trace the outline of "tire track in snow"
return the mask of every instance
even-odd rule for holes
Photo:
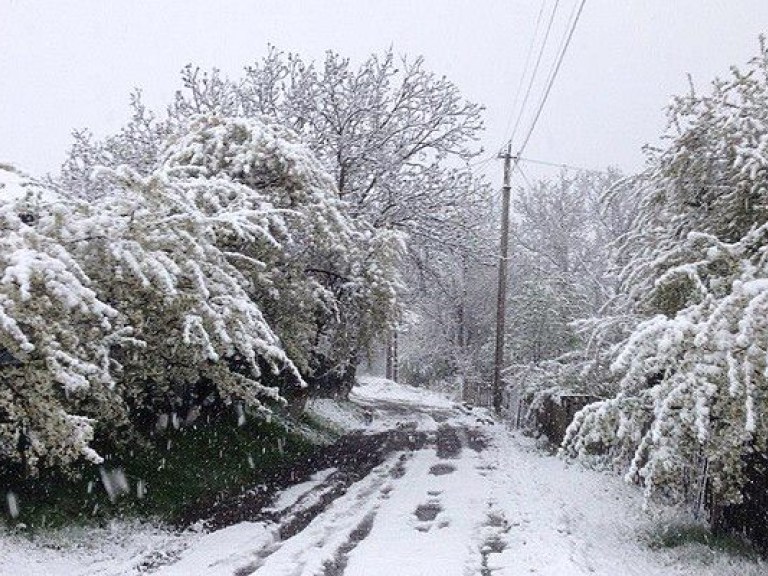
[[[333,560],[325,564],[322,576],[343,576],[345,570],[349,559],[349,553],[364,539],[369,535],[372,529],[376,515],[375,511],[365,516],[358,526],[350,533],[349,540],[339,548]]]
[[[400,474],[400,470],[404,470],[410,453],[391,456],[385,463],[377,467],[366,477],[350,487],[345,494],[334,500],[324,513],[312,519],[304,529],[284,540],[278,540],[269,549],[261,551],[252,562],[236,570],[235,576],[293,576],[342,574],[346,563],[346,556],[370,531],[377,510],[391,489],[390,480]],[[334,567],[342,572],[333,572]]]
[[[495,444],[489,444],[486,437],[478,436],[472,439],[475,449],[479,453],[479,461],[476,468],[480,476],[486,479],[490,486],[490,492],[487,502],[486,520],[477,528],[472,546],[473,553],[469,556],[465,569],[465,574],[478,574],[482,576],[491,576],[500,569],[496,564],[495,559],[510,546],[509,534],[514,526],[520,526],[521,522],[510,523],[497,501],[497,489],[493,481],[493,476],[497,468],[497,459],[494,454],[498,448]]]
[[[427,574],[445,576],[477,575],[480,563],[479,551],[473,545],[473,536],[485,520],[486,481],[479,473],[478,466],[482,463],[477,449],[480,445],[480,431],[460,425],[451,427],[441,426],[438,430],[435,447],[417,452],[406,475],[396,483],[390,500],[382,504],[369,536],[350,553],[348,566],[343,576],[423,576]],[[469,565],[469,556],[474,559],[472,571],[466,571],[465,566]]]

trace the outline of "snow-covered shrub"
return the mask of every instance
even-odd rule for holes
[[[250,292],[251,281],[231,261],[245,259],[257,267],[262,265],[254,256],[239,252],[233,246],[252,241],[277,244],[269,229],[274,217],[272,206],[244,186],[223,179],[190,179],[164,167],[145,178],[127,168],[100,174],[111,182],[108,198],[94,203],[91,216],[78,224],[78,230],[67,230],[88,273],[97,280],[102,298],[120,311],[146,347],[143,352],[135,351],[120,357],[124,368],[120,383],[133,406],[168,411],[205,399],[199,397],[213,391],[225,403],[236,402],[263,410],[262,399],[278,400],[278,389],[264,383],[265,375],[282,373],[284,379],[301,384],[301,378]],[[221,237],[233,245],[229,250],[219,245]],[[200,384],[207,384],[206,390],[189,390]],[[84,234],[85,241],[78,241],[77,234]]]
[[[96,462],[101,458],[88,446],[94,435],[93,425],[96,415],[106,415],[116,422],[125,417],[119,396],[115,392],[114,365],[111,349],[130,342],[129,331],[124,329],[118,310],[100,298],[97,287],[61,234],[64,225],[79,221],[86,206],[60,199],[49,201],[42,199],[50,193],[44,186],[0,168],[0,180],[21,179],[29,194],[15,198],[5,186],[0,188],[0,348],[8,360],[0,369],[0,459],[23,460],[30,469],[67,463],[83,457]]]
[[[199,116],[176,126],[160,157],[151,161],[152,152],[138,153],[145,161],[139,169],[128,166],[96,167],[88,180],[75,176],[48,185],[36,184],[4,168],[8,184],[0,187],[0,356],[3,386],[0,390],[0,460],[21,459],[29,469],[68,464],[82,456],[100,461],[91,444],[95,435],[114,444],[128,431],[149,433],[161,415],[175,412],[183,419],[187,412],[230,405],[263,413],[292,395],[303,396],[307,377],[317,381],[331,373],[354,372],[358,351],[391,325],[398,312],[396,271],[403,247],[401,234],[351,219],[333,183],[313,155],[292,132],[263,119],[234,119],[215,116]],[[132,143],[112,147],[128,154]]]
[[[616,309],[627,321],[629,335],[610,350],[619,390],[615,397],[588,407],[577,416],[563,444],[567,454],[585,454],[595,443],[611,447],[620,462],[629,462],[628,477],[645,485],[649,494],[658,491],[677,497],[684,493],[685,473],[702,455],[708,459],[710,487],[718,502],[737,502],[740,498],[745,455],[768,448],[768,373],[766,363],[768,351],[768,235],[768,49],[763,42],[761,52],[745,72],[734,69],[731,79],[715,82],[710,95],[678,97],[670,109],[669,147],[652,153],[648,170],[641,177],[640,212],[624,242],[620,256],[626,263]]]
[[[621,348],[614,361],[613,370],[621,375],[621,390],[617,396],[585,411],[578,416],[565,445],[571,453],[583,452],[597,441],[614,446],[622,457],[631,456],[630,477],[645,484],[649,491],[659,487],[667,488],[682,479],[681,471],[692,464],[701,450],[710,461],[710,477],[716,494],[732,500],[738,498],[743,456],[755,450],[765,450],[768,436],[766,366],[765,358],[768,353],[768,269],[765,255],[768,248],[768,225],[763,225],[736,243],[724,243],[711,236],[690,234],[684,246],[693,261],[669,269],[657,281],[656,289],[662,291],[682,276],[697,287],[691,303],[671,317],[659,314],[639,324]]]

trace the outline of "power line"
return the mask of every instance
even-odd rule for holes
[[[561,45],[558,55],[541,101],[517,155],[512,155],[512,143],[531,92],[560,0],[555,0],[546,31],[523,103],[520,109],[512,136],[507,143],[506,151],[499,156],[504,159],[504,173],[502,191],[501,239],[499,257],[496,321],[496,333],[493,380],[492,384],[493,400],[493,408],[498,414],[502,410],[502,390],[501,371],[504,360],[505,336],[505,323],[507,288],[508,245],[509,227],[509,213],[511,189],[511,173],[516,167],[529,187],[533,188],[525,173],[519,168],[520,159],[536,126],[561,66],[586,0],[581,0],[578,10],[573,18],[565,40]]]
[[[611,175],[612,171],[585,167],[573,164],[536,159],[525,157],[515,157],[516,162],[521,163],[533,164],[580,172],[591,173],[605,175]],[[469,164],[469,167],[478,170],[482,169],[492,161],[498,158],[495,155],[494,156],[486,157]]]
[[[535,46],[543,13],[548,0],[541,0],[541,4],[538,13],[534,29],[527,52],[522,74],[521,75],[516,90],[513,102],[503,134],[508,134],[511,126],[514,114],[517,109],[524,82],[528,72],[532,54]]]
[[[517,171],[521,176],[526,184],[528,186],[529,190],[534,191],[534,187],[533,185],[525,173],[522,169],[522,168],[518,163],[517,167]]]
[[[496,159],[496,154],[489,154],[489,155],[474,162],[468,163],[467,167],[476,171],[479,171],[487,165],[492,161]]]
[[[566,21],[565,29],[562,36],[560,43],[557,49],[556,54],[560,54],[564,51],[568,36],[568,31],[573,24],[576,12],[579,5],[578,0],[576,0],[573,5]],[[548,77],[551,77],[552,73],[552,70],[555,66],[554,61]]]
[[[609,175],[610,171],[589,168],[578,166],[572,164],[560,163],[528,158],[522,157],[518,157],[518,161],[521,162],[561,168],[568,170],[580,171],[584,172],[600,174]]]
[[[572,22],[564,45],[559,55],[540,104],[534,117],[533,121],[519,150],[517,156],[521,157],[530,139],[537,124],[550,93],[555,80],[560,70],[565,55],[573,37],[574,32],[583,10],[586,0],[581,0],[578,10]]]
[[[510,143],[516,135],[533,87],[549,37],[559,4],[559,0],[555,0],[552,11],[550,15],[540,49],[537,56],[537,59],[528,84],[525,95],[519,110],[512,133],[509,139]]]

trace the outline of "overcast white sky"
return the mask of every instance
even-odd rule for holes
[[[310,58],[320,58],[327,48],[358,59],[392,45],[400,54],[423,55],[429,68],[452,79],[468,98],[487,106],[485,147],[495,149],[501,144],[541,0],[239,0],[235,1],[161,0],[85,0],[69,1],[0,0],[0,161],[11,162],[34,174],[58,169],[74,127],[89,127],[99,136],[117,129],[126,118],[128,95],[133,86],[143,87],[148,103],[158,108],[168,102],[178,84],[178,71],[188,62],[221,68],[230,75],[265,53],[268,42]],[[757,52],[757,35],[768,30],[768,0],[588,0],[559,78],[525,156],[598,168],[612,163],[630,171],[642,165],[641,145],[657,138],[664,124],[663,109],[672,94],[686,90],[688,71],[702,87],[732,64],[742,64]],[[561,0],[563,18],[576,0]],[[555,29],[558,40],[565,22]]]

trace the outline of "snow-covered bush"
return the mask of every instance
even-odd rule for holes
[[[563,444],[567,454],[584,454],[597,445],[609,447],[620,462],[629,462],[628,477],[645,485],[649,494],[658,491],[677,497],[684,493],[685,474],[702,454],[707,459],[711,491],[718,502],[737,502],[740,497],[745,456],[755,451],[766,451],[768,434],[768,307],[767,227],[768,211],[768,49],[763,42],[761,52],[745,72],[734,69],[729,80],[717,80],[708,96],[691,95],[676,99],[670,109],[669,146],[651,153],[649,168],[640,178],[639,214],[619,253],[626,265],[615,311],[624,317],[630,334],[610,350],[619,390],[615,397],[588,407],[577,416]]]
[[[189,179],[165,167],[146,178],[127,170],[105,172],[101,177],[111,180],[109,199],[97,202],[90,217],[78,223],[78,230],[67,230],[91,276],[98,279],[102,298],[120,311],[146,346],[144,353],[132,352],[122,357],[124,390],[136,407],[170,411],[202,401],[206,393],[213,392],[226,403],[239,402],[263,410],[262,398],[278,399],[278,389],[264,384],[265,373],[282,374],[285,379],[301,385],[301,378],[250,292],[251,281],[231,261],[251,258],[253,265],[261,265],[256,257],[217,245],[222,237],[234,245],[256,241],[277,244],[269,229],[274,217],[272,205],[260,199],[253,200],[251,190],[230,181],[217,179]],[[204,391],[188,389],[199,384],[209,384]],[[79,243],[76,234],[84,234],[87,241]]]
[[[119,396],[115,394],[114,366],[111,351],[122,344],[131,344],[129,331],[124,329],[118,310],[101,299],[94,282],[60,234],[64,225],[79,220],[86,206],[60,199],[50,200],[44,186],[7,170],[0,169],[0,180],[21,181],[28,193],[21,197],[13,195],[7,186],[0,187],[0,347],[6,361],[0,368],[0,459],[23,460],[30,469],[68,463],[83,456],[95,462],[101,458],[88,446],[94,435],[93,424],[97,414],[119,421],[125,417]]]

